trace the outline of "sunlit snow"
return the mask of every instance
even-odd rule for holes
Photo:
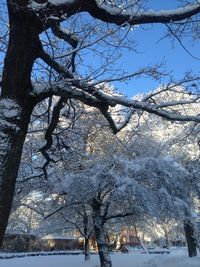
[[[140,252],[135,252],[131,254],[112,254],[111,257],[113,263],[113,267],[175,267],[199,267],[200,260],[200,256],[193,258],[188,258],[186,248],[181,249],[172,249],[170,254],[159,254],[161,255],[153,254],[143,254]],[[100,267],[98,255],[92,255],[90,261],[84,262],[84,255],[77,255],[75,256],[43,256],[31,257],[17,258],[6,260],[0,260],[0,266],[3,267],[49,267],[53,267],[57,266],[62,267]]]

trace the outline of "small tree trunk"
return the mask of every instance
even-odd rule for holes
[[[169,240],[168,232],[166,231],[164,231],[165,239],[166,244],[166,248],[169,248],[170,247]]]
[[[188,248],[188,253],[189,257],[193,257],[197,256],[197,246],[196,242],[195,233],[194,229],[193,224],[190,220],[185,220],[184,224],[184,228],[186,239],[187,244]]]
[[[98,220],[98,224],[96,223],[94,227],[94,230],[96,238],[98,249],[98,251],[100,259],[101,267],[112,267],[112,266],[109,249],[107,244],[106,241],[106,236],[104,232],[103,225],[101,224],[100,223],[101,220]]]
[[[91,205],[93,209],[93,214],[92,218],[93,218],[94,231],[96,239],[98,250],[100,261],[101,267],[112,267],[112,263],[111,260],[108,246],[106,240],[106,236],[104,230],[104,224],[105,222],[101,213],[101,201],[98,199],[93,199],[92,205]]]
[[[88,234],[89,220],[87,213],[87,208],[84,204],[83,206],[83,212],[84,212],[83,216],[83,220],[84,236],[84,247],[85,261],[89,260],[90,259],[89,248],[89,237],[90,235]]]
[[[84,249],[85,261],[90,260],[89,245],[89,238],[87,237],[85,237],[84,242]]]

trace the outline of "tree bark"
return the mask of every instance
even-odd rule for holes
[[[90,260],[89,245],[89,239],[90,238],[86,237],[84,239],[84,249],[85,261]]]
[[[164,234],[165,238],[166,248],[169,249],[170,245],[169,238],[167,230],[164,230]]]
[[[26,113],[20,114],[21,108],[13,100],[7,99],[2,99],[0,102],[0,119],[1,117],[0,126],[0,189],[0,244],[2,244],[3,239],[7,225],[13,199],[17,175],[20,163],[23,145],[27,131],[30,118],[30,114]],[[11,116],[11,114],[8,117],[9,112],[17,116]]]
[[[10,27],[9,44],[5,59],[2,81],[2,85],[0,105],[0,246],[1,246],[6,229],[13,199],[16,181],[22,153],[23,146],[28,129],[28,127],[32,110],[35,104],[29,94],[32,88],[31,81],[31,75],[32,67],[39,53],[40,46],[39,37],[39,29],[33,16],[23,11],[24,6],[28,1],[13,0],[8,2],[9,19]]]
[[[187,244],[188,248],[188,253],[189,257],[193,257],[197,256],[197,246],[193,224],[190,220],[185,220],[184,223],[184,228],[186,239]]]
[[[98,250],[100,261],[101,267],[112,267],[112,264],[110,256],[109,248],[107,244],[106,237],[104,230],[104,222],[103,217],[101,213],[101,205],[99,201],[94,200],[92,205],[93,209],[93,217],[94,231],[98,248]]]
[[[39,38],[39,34],[41,29],[38,24],[38,20],[35,14],[29,13],[24,10],[26,8],[21,4],[28,1],[13,0],[11,4],[8,0],[9,25],[10,23],[9,43],[4,63],[4,67],[2,81],[2,86],[1,97],[14,99],[24,107],[22,108],[29,107],[28,98],[27,100],[29,94],[32,89],[31,77],[31,73],[34,62],[39,55],[39,53],[41,46]]]
[[[90,234],[88,232],[89,228],[88,230],[89,224],[89,219],[87,213],[87,208],[84,204],[83,207],[83,213],[84,211],[83,218],[83,223],[84,239],[84,249],[85,261],[89,260],[90,259],[89,246],[89,240]]]
[[[99,254],[101,267],[112,267],[112,263],[111,261],[109,249],[106,240],[106,236],[104,232],[103,226],[101,222],[101,218],[96,218],[95,222],[94,223],[94,230],[96,238],[98,248],[98,252]]]

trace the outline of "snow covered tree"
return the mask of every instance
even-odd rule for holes
[[[199,160],[198,135],[199,128],[197,124],[193,123],[181,124],[174,124],[167,121],[163,121],[151,114],[143,114],[140,118],[139,122],[136,122],[137,127],[133,128],[135,124],[125,134],[124,140],[126,141],[126,146],[130,148],[131,147],[139,159],[145,158],[153,158],[158,160],[166,156],[173,156],[175,161],[183,166],[187,174],[187,179],[183,179],[182,181],[188,189],[188,206],[182,218],[174,217],[174,219],[179,220],[181,219],[184,225],[186,239],[188,246],[188,253],[190,257],[196,256],[197,254],[196,248],[197,244],[196,226],[195,219],[192,212],[196,209],[194,201],[198,194],[199,182],[198,176]],[[171,98],[175,99],[176,98],[180,99],[180,94],[185,95],[185,88],[181,88],[175,92],[177,93],[169,93],[162,92],[163,95],[158,95],[159,101],[162,101],[162,97],[166,98],[170,101]],[[164,209],[159,211],[157,218],[158,222],[159,220],[167,221],[172,218],[172,215],[167,214],[168,207],[164,207]],[[189,115],[199,109],[199,103],[194,103],[184,107]]]
[[[171,120],[187,120],[200,121],[199,115],[190,116],[175,113],[168,108],[177,104],[173,102],[160,104],[152,103],[150,96],[139,101],[129,100],[118,95],[104,92],[104,81],[108,82],[146,75],[158,78],[161,74],[157,66],[151,67],[145,67],[133,73],[118,72],[114,76],[115,70],[109,68],[116,59],[112,51],[108,49],[106,54],[101,43],[105,41],[114,49],[112,38],[118,43],[118,48],[123,47],[123,35],[118,34],[121,27],[127,27],[128,32],[132,26],[153,23],[170,23],[187,20],[187,24],[196,22],[192,19],[200,13],[200,4],[195,2],[172,11],[161,12],[145,11],[137,4],[141,1],[121,1],[75,0],[71,1],[57,0],[6,0],[9,19],[9,41],[3,68],[0,107],[0,170],[0,244],[2,242],[11,208],[17,175],[19,167],[24,142],[27,133],[31,115],[34,108],[39,102],[54,95],[61,97],[60,106],[65,105],[67,99],[78,99],[88,105],[98,108],[108,121],[115,134],[124,126],[116,124],[108,111],[110,107],[121,104],[132,109],[145,110]],[[104,63],[96,70],[89,66],[87,71],[81,71],[80,64],[86,60],[81,50],[91,48],[105,57]],[[64,41],[62,45],[58,45],[58,40]],[[99,30],[96,26],[98,19]],[[106,77],[104,73],[110,73]]]
[[[109,256],[109,248],[106,236],[106,228],[110,221],[116,224],[116,219],[132,216],[138,223],[145,218],[161,220],[162,218],[166,219],[185,220],[185,210],[189,212],[190,199],[188,199],[187,184],[188,173],[182,166],[174,161],[174,159],[166,157],[154,158],[150,157],[135,159],[129,159],[120,155],[115,155],[114,159],[97,157],[91,161],[90,159],[82,171],[78,170],[71,173],[68,171],[63,179],[59,179],[56,184],[55,179],[51,180],[54,185],[53,191],[60,195],[64,194],[66,196],[65,204],[62,209],[69,205],[70,210],[70,198],[72,207],[75,206],[78,211],[83,204],[87,206],[88,214],[93,221],[94,232],[96,237],[99,251],[101,266],[111,266],[111,260]],[[56,209],[60,212],[60,208]],[[67,212],[65,216],[69,215]]]
[[[100,258],[101,266],[111,266],[111,260],[109,254],[109,248],[107,241],[105,229],[105,225],[107,221],[116,218],[120,218],[133,215],[135,211],[133,203],[134,194],[130,192],[134,189],[133,188],[124,177],[115,176],[110,169],[108,164],[102,161],[101,165],[93,163],[86,169],[79,174],[79,173],[66,176],[66,181],[60,181],[60,185],[56,185],[61,190],[65,190],[66,195],[73,199],[73,205],[77,205],[77,209],[80,210],[83,204],[88,206],[89,215],[93,222],[92,228],[93,227],[96,238]],[[66,199],[66,204],[67,203],[67,196]]]

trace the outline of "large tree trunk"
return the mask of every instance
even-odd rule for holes
[[[27,1],[13,0],[15,1],[8,1],[9,18],[10,26],[9,44],[5,60],[3,73],[0,106],[0,245],[2,244],[12,204],[14,193],[16,180],[20,163],[23,146],[27,131],[34,103],[28,95],[32,88],[31,81],[31,72],[33,64],[37,56],[39,49],[39,31],[35,29],[37,25],[31,16],[23,11],[24,5],[26,5]]]
[[[188,253],[189,257],[193,257],[197,256],[197,245],[195,235],[194,227],[192,222],[190,222],[192,221],[188,219],[184,221],[184,228],[186,239],[187,244],[188,248]]]
[[[15,184],[20,163],[23,145],[25,138],[30,118],[30,114],[22,114],[22,110],[18,104],[14,101],[10,99],[2,99],[0,102],[0,244],[2,244],[3,239],[7,224],[11,208],[13,198],[14,194]]]

